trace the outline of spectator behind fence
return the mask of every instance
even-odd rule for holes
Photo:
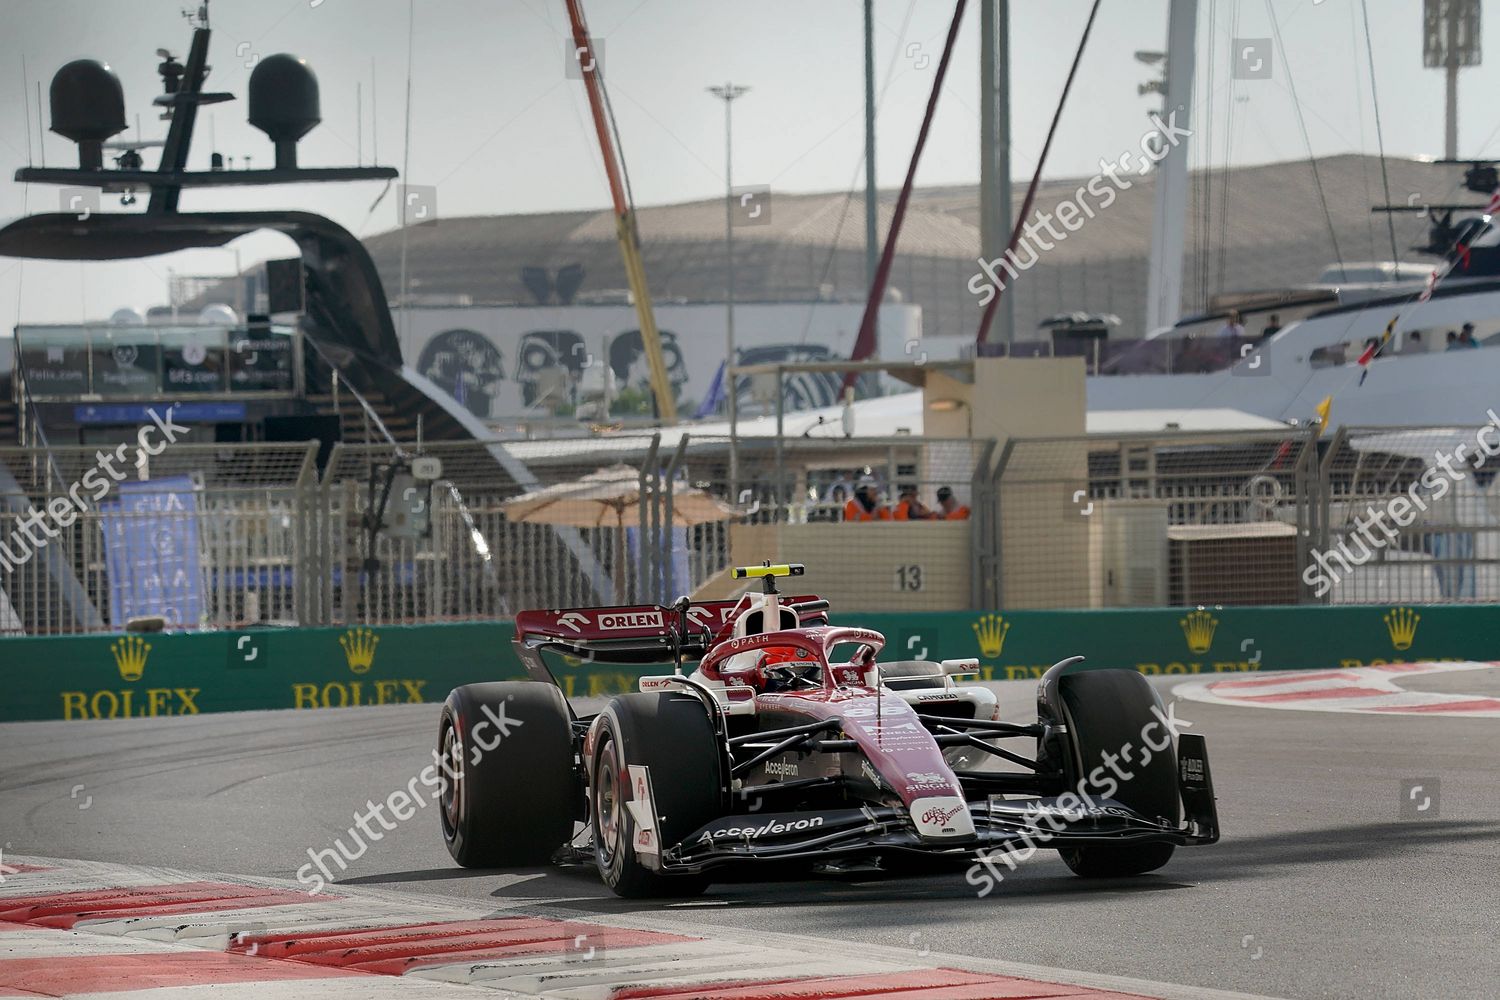
[[[853,489],[854,485],[847,473],[840,472],[837,479],[829,486],[824,498],[826,502],[835,502],[841,505],[847,501]]]
[[[967,520],[970,515],[970,508],[959,504],[951,488],[943,485],[937,492],[937,498],[940,510],[937,516],[943,519],[954,520]]]
[[[894,512],[894,519],[899,521],[936,519],[937,515],[918,500],[916,485],[908,483],[899,486],[899,499]]]
[[[1402,350],[1398,353],[1402,355],[1413,354],[1426,353],[1426,346],[1423,342],[1421,336],[1421,332],[1413,330],[1404,335]]]
[[[1266,339],[1272,336],[1280,330],[1282,325],[1278,314],[1272,313],[1268,318],[1267,324],[1263,329],[1261,335],[1261,339]]]
[[[844,521],[862,521],[890,520],[892,516],[890,510],[879,503],[873,479],[866,477],[860,480],[855,489],[854,497],[847,502],[844,508]]]
[[[1228,314],[1224,324],[1217,332],[1216,336],[1223,338],[1240,337],[1245,336],[1245,328],[1242,323],[1240,313],[1236,310],[1231,310]]]
[[[1451,330],[1446,333],[1446,343],[1445,350],[1449,351],[1459,349],[1458,336],[1457,332]]]
[[[1479,344],[1474,337],[1474,324],[1465,322],[1462,327],[1458,340],[1459,346],[1463,348],[1478,348]]]

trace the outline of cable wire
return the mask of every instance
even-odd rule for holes
[[[1329,233],[1335,257],[1342,274],[1344,263],[1336,232],[1329,208],[1316,157],[1313,152],[1302,108],[1297,92],[1289,58],[1283,42],[1280,28],[1271,0],[1265,0],[1268,15],[1283,64],[1286,68],[1288,84],[1313,175],[1319,202]],[[1384,156],[1382,147],[1382,171],[1384,174]],[[1394,250],[1394,235],[1392,235],[1392,244]],[[1386,195],[1389,202],[1388,185]]]
[[[1385,203],[1391,205],[1391,199],[1386,156],[1384,148],[1378,94],[1375,77],[1374,58],[1369,23],[1367,0],[1361,0],[1372,97]],[[1392,213],[1387,212],[1387,225],[1391,248],[1393,268],[1398,265],[1399,260]]]

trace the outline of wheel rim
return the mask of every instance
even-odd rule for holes
[[[456,835],[461,820],[463,769],[462,740],[455,724],[450,724],[444,728],[441,750],[446,779],[441,786],[441,805],[445,828],[450,838]]]
[[[622,825],[620,812],[622,807],[612,740],[601,749],[594,785],[595,842],[601,864],[607,868],[611,866],[619,850]]]

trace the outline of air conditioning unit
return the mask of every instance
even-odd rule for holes
[[[1097,607],[1167,606],[1169,593],[1168,506],[1160,501],[1096,500],[1090,523],[1090,565],[1093,605]]]
[[[1175,605],[1222,604],[1274,605],[1298,603],[1300,592],[1297,527],[1287,523],[1273,521],[1230,525],[1180,525],[1170,528],[1172,580],[1171,603]]]

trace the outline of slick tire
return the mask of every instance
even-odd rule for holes
[[[1123,670],[1090,670],[1064,675],[1059,682],[1059,692],[1075,752],[1068,785],[1075,790],[1100,763],[1102,753],[1118,755],[1129,745],[1136,763],[1119,765],[1132,775],[1128,780],[1119,780],[1115,800],[1146,817],[1158,817],[1175,826],[1181,819],[1175,746],[1153,752],[1145,765],[1138,764],[1144,755],[1143,734],[1158,719],[1153,710],[1162,708],[1157,694],[1138,672]],[[1143,874],[1163,867],[1174,854],[1174,845],[1161,843],[1122,844],[1064,848],[1059,853],[1072,872],[1086,878],[1119,878]],[[1159,722],[1151,738],[1160,743]]]
[[[635,849],[639,828],[628,804],[639,794],[632,781],[630,766],[646,767],[659,822],[658,850],[672,845],[723,814],[720,748],[704,705],[693,695],[638,693],[615,697],[601,714],[598,735],[593,749],[590,790],[590,811],[596,864],[603,881],[618,895],[629,898],[665,898],[697,895],[707,887],[710,878],[701,874],[664,874],[645,866]]]
[[[563,695],[555,686],[530,680],[466,685],[453,690],[442,707],[437,750],[444,764],[439,813],[444,841],[454,860],[467,869],[540,865],[571,839],[578,798],[570,717]]]

